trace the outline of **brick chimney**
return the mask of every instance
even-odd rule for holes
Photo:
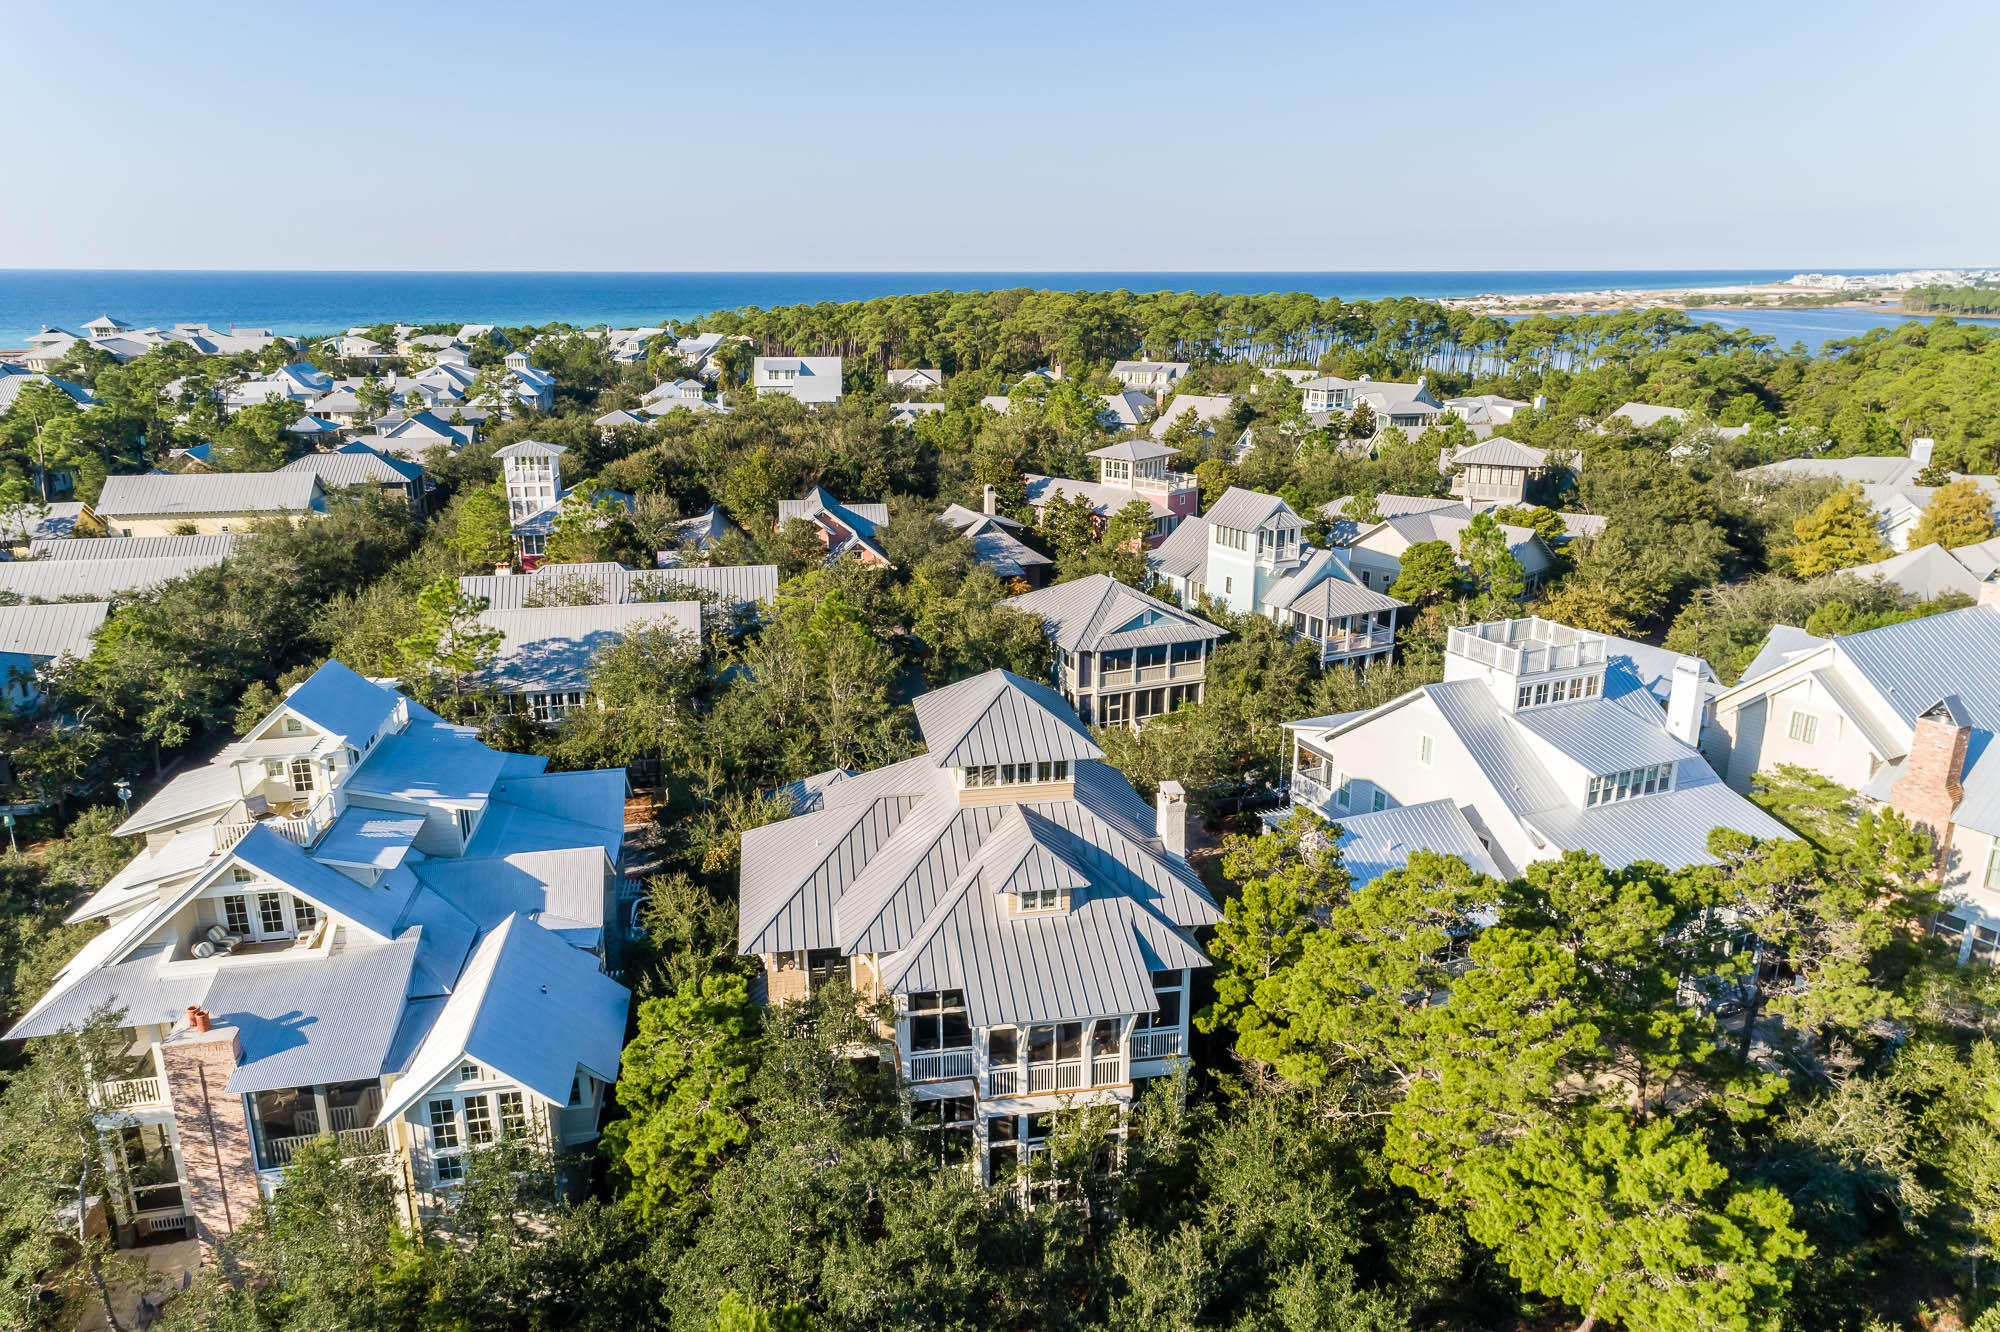
[[[1187,847],[1187,797],[1182,783],[1170,780],[1161,783],[1156,794],[1156,813],[1157,833],[1166,851],[1173,854],[1185,856]]]
[[[1952,699],[1946,697],[1918,716],[1903,772],[1889,789],[1890,807],[1929,829],[1940,856],[1949,845],[1952,813],[1963,798],[1962,777],[1970,729]]]
[[[227,1085],[242,1057],[241,1043],[234,1027],[213,1028],[208,1012],[191,1007],[189,1025],[174,1034],[160,1046],[161,1065],[172,1111],[187,1190],[186,1204],[205,1260],[217,1244],[255,1212],[260,1197],[253,1141],[243,1095],[228,1093]]]

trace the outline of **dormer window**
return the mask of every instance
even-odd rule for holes
[[[251,871],[240,865],[232,865],[231,870],[232,882],[239,883],[248,883],[254,881],[255,876]]]
[[[1217,545],[1236,550],[1248,550],[1248,533],[1241,530],[1216,526],[1211,529]]]
[[[304,728],[300,719],[295,716],[287,715],[283,721],[283,729],[286,734],[299,734],[303,732]]]
[[[1675,764],[1667,763],[1626,770],[1591,778],[1587,795],[1586,808],[1667,791],[1672,788]]]
[[[1026,890],[1015,895],[1015,914],[1037,914],[1067,912],[1070,904],[1068,891],[1056,885],[1042,888]]]
[[[1034,784],[1066,781],[1070,779],[1070,765],[1068,760],[969,766],[962,769],[964,786],[969,789],[1011,785]]]
[[[1596,697],[1600,691],[1600,678],[1594,674],[1584,676],[1520,685],[1517,692],[1517,710],[1570,700]]]

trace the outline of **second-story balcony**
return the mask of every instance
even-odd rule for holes
[[[1098,682],[1100,688],[1106,688],[1158,682],[1199,681],[1205,678],[1206,659],[1135,666],[1120,670],[1100,670]]]
[[[904,1077],[909,1082],[923,1082],[974,1077],[976,1068],[975,1052],[970,1046],[962,1048],[911,1052],[905,1059]]]
[[[1193,473],[1169,472],[1157,476],[1135,475],[1129,483],[1132,489],[1150,493],[1171,494],[1196,487],[1198,483]]]
[[[1320,640],[1323,664],[1354,656],[1377,653],[1392,649],[1394,645],[1394,628],[1390,627],[1360,632],[1333,632]]]
[[[252,819],[215,823],[210,830],[216,853],[226,852],[257,826],[262,825],[303,848],[311,848],[331,826],[345,807],[345,799],[341,792],[334,791],[320,795],[308,804],[302,801],[286,807],[275,807],[267,814]]]
[[[94,1102],[100,1112],[130,1111],[168,1106],[170,1104],[163,1079],[156,1075],[95,1084]]]
[[[1177,1057],[1185,1053],[1182,1031],[1175,1027],[1133,1032],[1131,1040],[1132,1059],[1136,1061]]]

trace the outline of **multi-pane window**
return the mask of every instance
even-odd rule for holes
[[[1350,808],[1352,780],[1351,775],[1345,772],[1339,772],[1335,786],[1334,798],[1336,805],[1340,808],[1345,809]]]
[[[1419,753],[1419,762],[1425,765],[1432,764],[1434,757],[1434,741],[1432,736],[1426,734],[1420,736]]]
[[[296,792],[307,792],[313,790],[313,764],[310,758],[301,757],[293,760],[290,765],[290,773],[291,785]]]
[[[481,1146],[491,1143],[495,1136],[494,1120],[488,1098],[480,1096],[466,1099],[463,1106],[465,1135],[470,1146]]]
[[[240,865],[232,865],[231,870],[232,883],[245,883],[254,881],[255,877],[254,873]]]
[[[1595,806],[1671,790],[1675,765],[1668,763],[1637,768],[1591,778],[1588,789],[1587,806]]]
[[[433,1162],[436,1178],[439,1183],[455,1183],[463,1178],[466,1164],[465,1158],[461,1153],[435,1157]]]
[[[449,1099],[437,1099],[429,1102],[427,1107],[431,1133],[433,1149],[452,1149],[459,1145],[459,1134],[454,1102]]]
[[[1812,744],[1816,742],[1819,719],[1816,715],[1801,711],[1793,711],[1790,716],[1788,732],[1789,738],[1793,741],[1805,744]]]
[[[1204,643],[1199,640],[1193,642],[1177,643],[1170,646],[1169,659],[1172,664],[1180,665],[1201,661],[1204,656]]]
[[[472,1082],[479,1081],[482,1076],[482,1071],[479,1065],[473,1061],[463,1061],[457,1070],[457,1074],[459,1082]]]
[[[934,1134],[938,1160],[947,1164],[960,1162],[970,1158],[975,1120],[973,1096],[913,1101],[910,1114],[912,1126],[921,1131]]]
[[[1153,1013],[1139,1015],[1136,1025],[1136,1029],[1177,1029],[1181,1022],[1183,989],[1182,981],[1183,973],[1177,969],[1151,973],[1156,1002]]]
[[[530,713],[537,722],[552,723],[560,721],[572,711],[582,706],[585,696],[582,691],[559,691],[529,694]]]
[[[229,932],[237,934],[247,934],[250,929],[250,919],[246,898],[241,895],[230,895],[222,898],[225,925]]]
[[[294,896],[292,904],[298,932],[302,935],[310,932],[318,924],[318,910],[313,904]]]
[[[1018,1116],[990,1116],[986,1121],[986,1136],[988,1147],[988,1177],[991,1182],[1000,1182],[1007,1173],[1017,1167],[1019,1162],[1019,1135]]]
[[[1373,811],[1380,811],[1386,808],[1386,797],[1384,793],[1377,789],[1372,796],[1372,803],[1371,807]]]
[[[1973,929],[1973,939],[1968,955],[1968,961],[1974,964],[1992,966],[2000,955],[2000,933],[1988,927],[1975,925]]]
[[[1021,913],[1050,912],[1068,909],[1068,891],[1058,886],[1048,886],[1024,888],[1017,896],[1017,911]]]
[[[1517,690],[1517,708],[1525,708],[1597,696],[1601,685],[1596,674],[1565,679],[1520,685]]]
[[[273,893],[260,893],[258,897],[259,921],[262,932],[267,935],[286,934],[286,926],[283,895]]]
[[[971,1033],[963,992],[956,989],[938,992],[916,992],[908,995],[908,1018],[911,1049],[917,1051],[970,1048]]]
[[[1070,766],[1067,760],[1037,762],[976,765],[962,769],[964,786],[968,788],[986,788],[998,786],[1070,780]]]
[[[499,1116],[502,1133],[510,1137],[518,1137],[525,1134],[527,1126],[524,1098],[522,1093],[517,1091],[504,1091],[497,1094]]]
[[[2000,845],[1996,845],[1995,849],[1990,853],[1984,880],[1986,887],[1990,889],[2000,889]]]

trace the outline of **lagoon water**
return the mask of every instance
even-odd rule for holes
[[[266,328],[289,334],[324,334],[382,321],[644,325],[748,306],[851,301],[912,292],[1012,288],[1250,293],[1293,291],[1350,299],[1716,286],[1780,281],[1796,270],[1752,270],[1293,272],[614,273],[269,271],[0,270],[0,347],[18,347],[45,325],[71,328],[104,313],[139,327],[192,321]],[[1900,320],[1865,309],[1701,312],[1699,316],[1810,346]]]

